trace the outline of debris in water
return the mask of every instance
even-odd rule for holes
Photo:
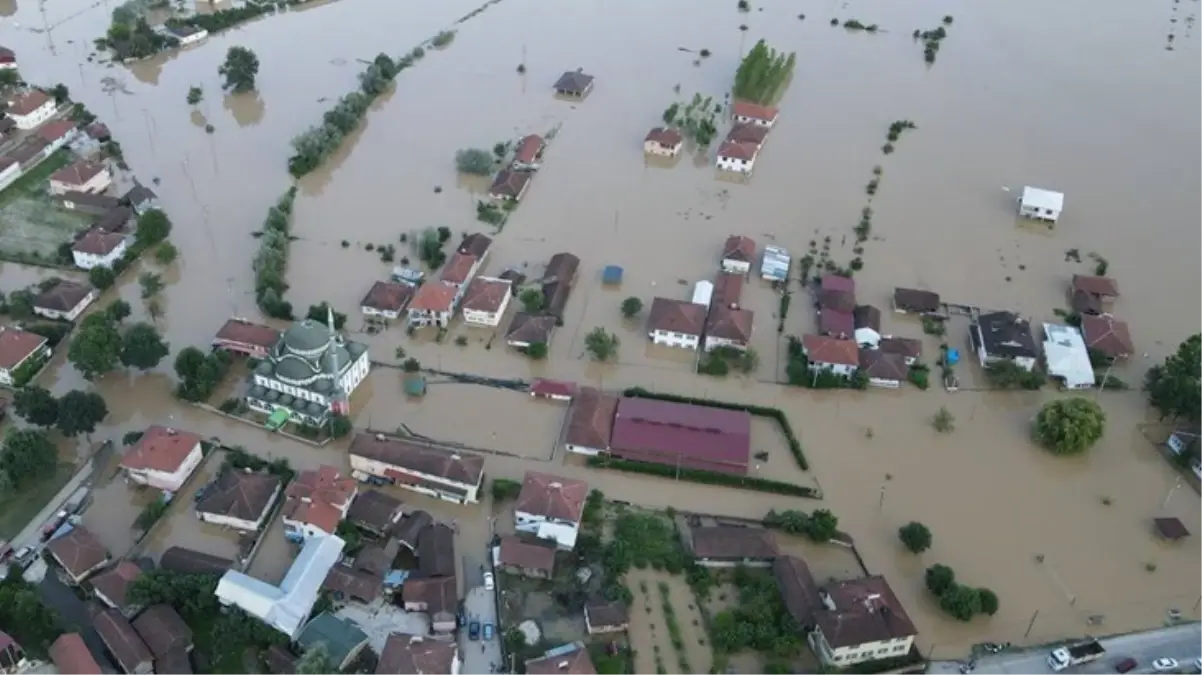
[[[1075,248],[1071,248],[1066,251],[1064,255],[1065,262],[1073,262],[1080,263],[1081,259],[1079,249]]]
[[[439,194],[443,191],[442,190],[441,186],[434,186],[433,190],[435,194]]]

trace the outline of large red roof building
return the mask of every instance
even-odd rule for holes
[[[623,398],[619,402],[611,433],[610,453],[618,458],[696,469],[745,475],[750,461],[750,413],[742,411],[640,398]]]

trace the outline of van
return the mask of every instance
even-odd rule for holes
[[[1115,668],[1118,673],[1127,673],[1133,670],[1138,666],[1137,661],[1133,658],[1128,657],[1120,660],[1115,664]]]

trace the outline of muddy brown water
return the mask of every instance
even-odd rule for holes
[[[580,278],[546,363],[532,365],[472,328],[469,347],[406,338],[398,328],[366,339],[376,359],[391,360],[398,344],[430,366],[506,377],[555,376],[612,388],[631,385],[781,406],[790,413],[830,507],[854,536],[870,570],[887,575],[922,630],[921,646],[940,658],[983,640],[1038,641],[1159,625],[1170,607],[1198,617],[1198,546],[1164,547],[1150,535],[1150,518],[1167,512],[1202,530],[1194,491],[1174,488],[1175,475],[1135,428],[1147,418],[1138,393],[1103,393],[1110,431],[1088,457],[1056,461],[1033,448],[1024,435],[1028,419],[1050,394],[800,392],[765,384],[783,369],[775,328],[776,297],[758,282],[747,284],[743,301],[757,312],[754,342],[764,362],[756,376],[718,381],[689,374],[689,358],[646,348],[639,324],[622,322],[617,305],[626,295],[688,297],[690,283],[713,276],[722,239],[733,231],[801,253],[829,234],[833,259],[846,262],[873,165],[885,168],[858,288],[861,301],[884,306],[893,285],[931,287],[951,301],[1014,309],[1050,321],[1071,274],[1090,267],[1063,262],[1065,249],[1106,256],[1124,291],[1115,311],[1131,323],[1139,354],[1116,374],[1132,382],[1200,324],[1198,306],[1199,64],[1197,39],[1183,33],[1164,51],[1171,5],[1105,2],[904,5],[765,2],[743,15],[730,3],[544,4],[507,0],[461,26],[454,42],[405,73],[324,169],[304,179],[296,210],[289,297],[299,309],[324,299],[348,311],[389,267],[363,245],[399,243],[399,235],[445,224],[457,233],[482,229],[472,212],[481,184],[456,179],[453,151],[559,127],[526,199],[496,240],[485,273],[515,266],[537,275],[550,254],[567,250],[582,256]],[[402,53],[480,4],[475,0],[452,0],[421,8],[346,0],[259,20],[187,49],[125,68],[87,59],[111,12],[110,4],[59,0],[46,3],[0,1],[0,42],[16,50],[26,80],[65,84],[111,127],[143,181],[156,177],[183,256],[167,272],[160,325],[174,348],[205,344],[229,313],[254,316],[250,263],[265,210],[290,182],[284,170],[289,141],[354,85],[360,58]],[[685,158],[669,168],[644,166],[639,142],[669,103],[698,93],[721,96],[742,53],[759,37],[798,53],[798,68],[752,179],[718,182],[709,166]],[[558,428],[545,408],[495,402],[498,393],[466,385],[436,385],[420,405],[404,399],[396,371],[379,370],[356,400],[357,423],[387,429],[403,422],[462,443],[498,443],[518,455],[543,456]],[[169,362],[156,373],[108,376],[97,385],[114,411],[99,436],[167,422],[292,461],[300,468],[345,461],[344,445],[311,448],[174,403]],[[803,503],[765,495],[591,471],[571,460],[554,470],[585,478],[614,498],[656,506],[753,516]],[[921,567],[937,561],[952,565],[963,582],[994,588],[1003,602],[999,615],[965,625],[945,620],[921,588]],[[1054,231],[1015,224],[1012,199],[1024,183],[1066,192],[1066,214]],[[228,98],[220,92],[217,67],[232,44],[254,48],[262,61],[256,94]],[[563,70],[580,67],[598,77],[593,95],[578,105],[553,100],[547,87]],[[405,497],[459,523],[463,545],[478,546],[489,530],[484,512]],[[583,335],[600,324],[623,339],[618,363],[599,367],[583,359]],[[910,31],[934,27],[945,13],[956,16],[934,67],[927,68]],[[895,528],[920,519],[935,532],[935,547],[918,558],[900,552]],[[58,394],[84,384],[60,356],[44,379]],[[807,297],[797,294],[785,330],[799,335],[814,325]],[[897,118],[917,121],[890,156],[879,153],[888,124]],[[3,263],[0,284],[7,293],[45,276]],[[519,477],[532,460],[489,456],[489,475]],[[827,24],[834,17],[880,24],[878,35],[850,34]],[[598,271],[609,263],[626,268],[621,290],[601,289]],[[944,404],[956,415],[957,431],[938,436],[929,419]],[[117,290],[144,317],[134,269]],[[886,331],[918,337],[918,324],[886,315]],[[195,84],[205,87],[205,100],[193,111],[184,98]],[[677,47],[714,52],[700,64]],[[136,515],[127,500],[112,517]]]

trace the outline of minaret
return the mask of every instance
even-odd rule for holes
[[[330,411],[336,414],[343,415],[349,414],[349,401],[345,393],[342,389],[340,378],[340,366],[338,362],[338,336],[335,326],[334,312],[331,305],[327,305],[327,318],[328,338],[325,361],[328,365],[332,381],[332,389],[330,397]]]

